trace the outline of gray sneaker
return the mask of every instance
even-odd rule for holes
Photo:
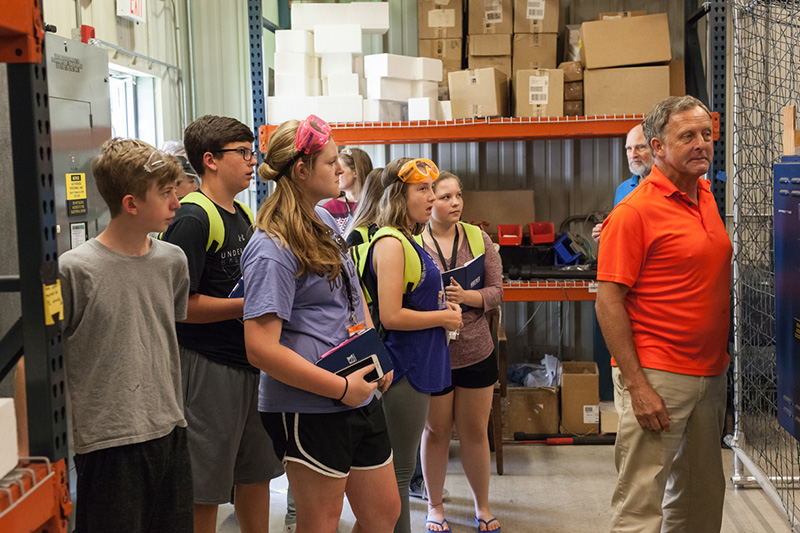
[[[409,487],[409,495],[427,501],[428,497],[427,489],[423,479],[417,484],[411,484]],[[446,500],[449,496],[449,491],[444,487],[442,495],[442,501]]]

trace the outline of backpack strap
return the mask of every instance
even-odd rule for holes
[[[206,251],[210,250],[217,252],[221,247],[224,242],[225,236],[225,230],[222,218],[215,203],[206,196],[197,190],[188,194],[180,200],[181,204],[192,204],[200,207],[207,213],[209,224],[209,233],[206,245]],[[254,217],[252,211],[246,204],[234,199],[234,204],[240,208],[245,214],[251,226],[254,224]],[[158,238],[162,238],[162,233]]]
[[[477,226],[463,222],[459,222],[465,232],[473,258],[485,253],[485,244],[483,238],[481,229]]]
[[[404,256],[404,275],[403,294],[409,293],[416,289],[421,279],[422,273],[422,260],[417,250],[405,235],[394,227],[386,226],[379,229],[372,238],[369,244],[370,246],[381,238],[389,236],[396,238],[400,241],[403,246]]]

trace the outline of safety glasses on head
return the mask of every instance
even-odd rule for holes
[[[298,151],[296,155],[287,162],[280,170],[274,179],[276,182],[283,176],[287,176],[290,169],[300,157],[317,153],[325,147],[330,139],[331,131],[330,125],[322,119],[314,115],[309,115],[306,119],[301,122],[297,130],[295,138],[295,146]]]
[[[439,176],[440,172],[437,166],[431,160],[422,158],[413,159],[405,163],[401,168],[398,174],[399,179],[406,183],[420,183],[426,181],[429,177],[434,182]]]
[[[167,164],[167,159],[169,156],[165,152],[155,149],[150,155],[148,159],[143,166],[145,170],[149,173],[151,173],[163,167]]]
[[[331,134],[331,128],[329,124],[322,119],[314,115],[309,115],[299,126],[296,134],[295,143],[296,149],[306,155],[310,155],[318,152],[322,150],[328,142]]]

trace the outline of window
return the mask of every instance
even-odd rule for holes
[[[156,102],[156,87],[158,80],[152,76],[144,75],[128,69],[123,69],[115,65],[109,65],[109,82],[111,109],[112,135],[115,136],[141,139],[155,146],[160,146],[161,137]]]

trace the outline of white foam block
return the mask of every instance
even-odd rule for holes
[[[319,96],[315,97],[315,114],[330,123],[349,122],[361,122],[363,119],[363,97],[357,95],[355,96]]]
[[[280,124],[290,119],[301,120],[309,115],[314,113],[315,107],[314,96],[294,97],[269,97],[267,101],[267,122],[270,124]]]
[[[416,60],[420,58],[393,54],[373,54],[364,56],[364,72],[366,78],[386,77],[411,80],[417,79],[417,64]]]
[[[437,100],[434,98],[410,98],[408,101],[408,117],[409,121],[439,120],[439,111],[440,107]]]
[[[288,52],[310,54],[314,54],[314,45],[313,34],[309,31],[301,29],[294,29],[290,30],[275,30],[275,48],[277,52]]]
[[[362,54],[362,30],[360,25],[356,24],[319,24],[314,26],[314,46],[316,54],[331,53],[347,53]]]
[[[412,97],[412,80],[383,77],[377,77],[371,78],[367,77],[367,97],[371,99],[382,100],[406,101]]]
[[[416,80],[412,82],[412,98],[427,98],[438,99],[439,91],[438,83],[434,81]]]
[[[288,52],[275,52],[274,57],[274,67],[275,73],[284,74],[291,74],[302,75],[313,78],[319,78],[319,60],[316,56],[302,53]]]
[[[416,59],[416,79],[440,82],[443,80],[443,64],[440,59],[421,57]]]
[[[322,77],[326,77],[330,75],[353,73],[363,76],[363,58],[360,54],[346,53],[324,53],[320,55],[320,72]]]
[[[362,2],[340,3],[309,3],[293,2],[291,12],[291,25],[293,29],[313,30],[315,25],[328,24],[359,24],[365,34],[385,34],[389,28],[389,2]]]
[[[360,95],[360,78],[357,74],[351,73],[331,75],[323,79],[323,95],[338,96],[349,96]]]
[[[319,78],[314,78],[303,75],[293,74],[284,74],[276,73],[274,87],[275,96],[286,97],[311,96],[318,96],[320,93],[320,82]]]
[[[14,400],[11,398],[0,398],[0,478],[4,477],[17,466],[19,459],[18,453],[16,416],[14,406]]]
[[[364,113],[363,122],[398,122],[408,120],[408,106],[407,102],[390,101],[380,100],[368,99],[364,101]]]
[[[445,121],[453,120],[452,115],[452,111],[451,102],[448,100],[439,100],[440,111],[439,112],[440,120],[447,120]]]

